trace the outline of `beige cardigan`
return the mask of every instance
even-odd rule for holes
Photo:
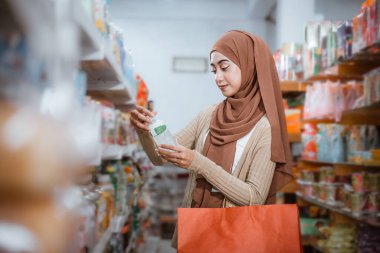
[[[265,115],[260,119],[247,144],[239,161],[236,169],[232,175],[228,173],[222,168],[201,154],[203,149],[204,142],[203,141],[208,131],[213,113],[217,106],[210,106],[204,110],[181,131],[176,136],[178,144],[196,151],[195,157],[189,168],[190,172],[188,182],[186,188],[182,206],[187,208],[191,207],[192,196],[196,183],[197,174],[200,174],[216,188],[226,196],[224,207],[243,206],[264,204],[266,200],[272,180],[276,164],[270,160],[271,154],[271,128],[268,120]],[[152,136],[148,131],[138,130],[138,134],[143,147],[153,164],[157,166],[164,163],[155,151],[155,145]],[[173,239],[173,246],[176,246],[176,232]]]

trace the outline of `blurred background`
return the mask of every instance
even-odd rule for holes
[[[188,176],[187,171],[173,166],[153,167],[142,148],[135,131],[129,123],[130,112],[138,105],[158,112],[157,116],[173,134],[179,131],[206,106],[221,102],[224,98],[215,84],[209,65],[209,53],[214,43],[227,31],[234,29],[245,30],[262,38],[271,48],[281,82],[296,179],[278,192],[277,203],[298,203],[304,252],[380,252],[380,136],[380,0],[122,0],[0,0],[0,252],[14,253],[39,252],[119,252],[164,253],[177,252],[169,246],[177,218],[177,209],[181,204]]]

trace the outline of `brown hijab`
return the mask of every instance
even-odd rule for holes
[[[219,104],[215,112],[211,121],[210,131],[205,143],[203,154],[230,173],[233,164],[237,141],[249,133],[265,113],[267,115],[271,128],[271,160],[277,164],[268,197],[267,203],[273,203],[275,193],[292,179],[291,170],[292,164],[281,91],[277,72],[273,58],[271,53],[265,42],[256,36],[242,31],[233,30],[228,32],[218,40],[212,49],[211,53],[217,51],[227,57],[241,69],[241,76],[242,84],[240,89],[233,97],[229,97]]]

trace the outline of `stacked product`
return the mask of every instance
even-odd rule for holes
[[[331,117],[338,121],[339,121],[343,112],[349,110],[369,106],[380,101],[380,69],[376,69],[364,75],[364,81],[360,82],[352,81],[345,83],[327,81],[325,82],[316,82],[312,85],[308,86],[306,91],[305,102],[304,117],[305,119],[322,117]]]
[[[115,222],[119,220],[116,218],[128,215],[132,212],[136,195],[137,186],[141,180],[136,168],[131,161],[123,161],[107,162],[97,168],[97,172],[94,176],[97,183],[88,185],[82,189],[84,198],[87,200],[80,210],[81,220],[80,232],[78,238],[81,238],[80,242],[81,248],[93,249],[109,228],[116,233],[121,231],[115,231]],[[125,224],[119,224],[117,227],[123,226]],[[123,245],[123,243],[116,245],[118,246]],[[127,220],[121,220],[123,223]]]
[[[344,209],[351,212],[355,215],[359,216],[368,215],[375,216],[379,216],[380,212],[379,206],[380,196],[380,173],[374,173],[358,172],[351,175],[351,184],[345,184],[343,191],[344,205]]]
[[[303,66],[303,50],[302,45],[295,43],[283,43],[282,49],[275,51],[274,58],[278,72],[280,80],[302,80],[304,76],[303,71],[304,73]]]
[[[324,161],[325,162],[345,162],[358,163],[379,164],[379,152],[380,145],[379,132],[379,128],[375,126],[361,125],[353,125],[353,126],[333,124],[318,124],[316,129],[312,124],[307,124],[304,126],[305,130],[302,134],[302,140],[303,150],[302,155],[303,159]]]
[[[376,216],[380,215],[379,202],[380,204],[380,173],[374,173],[358,172],[345,176],[336,176],[334,173],[334,168],[329,166],[324,166],[319,168],[319,171],[301,171],[301,177],[298,181],[301,187],[301,191],[302,195],[328,204],[332,206],[342,206],[347,211],[358,216],[367,215]]]
[[[284,44],[283,48],[275,52],[274,56],[280,79],[285,80],[301,80],[318,74],[328,68],[334,65],[339,61],[351,58],[352,55],[375,44],[380,41],[380,0],[365,0],[358,14],[352,20],[336,21],[311,22],[306,25],[305,32],[305,43],[303,47],[303,56],[298,55],[302,51],[302,47],[294,43]],[[299,67],[302,62],[304,66]],[[376,50],[372,52],[377,54]]]
[[[333,65],[337,62],[337,47],[338,43],[337,30],[340,23],[341,22],[324,21],[320,22],[314,22],[307,24],[305,34],[305,72],[306,78],[317,74],[324,69]]]
[[[356,227],[352,225],[338,223],[330,227],[323,227],[323,233],[327,239],[323,240],[318,240],[318,246],[323,249],[327,249],[329,253],[330,252],[357,253],[357,244],[356,240],[357,234]]]

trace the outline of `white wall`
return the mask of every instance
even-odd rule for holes
[[[221,93],[217,88],[210,72],[204,73],[173,73],[172,68],[172,57],[177,56],[185,56],[204,57],[208,58],[211,47],[224,32],[233,29],[240,29],[252,32],[265,38],[265,25],[263,21],[249,20],[245,1],[208,1],[145,1],[139,2],[131,1],[127,2],[115,1],[111,6],[111,16],[115,23],[121,27],[125,32],[128,46],[132,51],[136,68],[148,85],[150,92],[150,98],[154,100],[157,111],[173,132],[177,132],[185,126],[197,113],[208,105],[217,103],[223,100]],[[185,8],[180,6],[175,6],[180,2],[185,4]]]
[[[277,8],[276,15],[277,13],[276,24],[276,46],[277,48],[281,47],[284,42],[293,42],[304,43],[304,25],[309,21],[313,19],[314,15],[314,2],[319,0],[277,0]]]
[[[341,20],[352,19],[359,11],[361,7],[361,5],[363,1],[353,0],[316,0],[315,5],[315,13],[316,15],[320,15],[321,18],[329,20]]]

